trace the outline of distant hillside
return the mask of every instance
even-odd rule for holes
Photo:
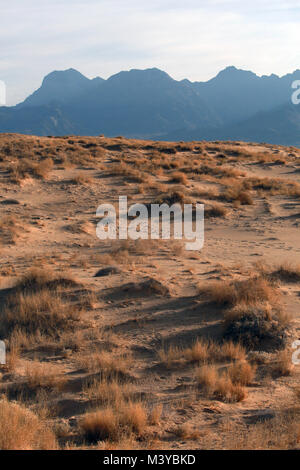
[[[198,129],[190,130],[184,129],[178,130],[165,136],[165,140],[169,141],[178,140],[189,141],[198,140],[200,134],[204,140],[229,140],[251,142],[257,142],[270,143],[278,145],[293,146],[300,147],[300,107],[289,103],[266,112],[260,112],[249,118],[235,124],[225,125],[217,129]]]
[[[291,105],[292,86],[293,80],[300,80],[300,70],[282,77],[274,75],[260,77],[249,71],[239,70],[234,67],[228,67],[211,80],[204,82],[176,81],[160,69],[133,70],[116,74],[106,80],[99,77],[90,80],[74,69],[53,72],[45,77],[40,88],[31,95],[23,102],[14,107],[0,107],[0,132],[15,132],[40,135],[63,135],[67,134],[92,135],[104,134],[108,136],[121,135],[128,137],[168,140],[201,140],[199,139],[261,141],[279,144],[300,146],[300,106]]]

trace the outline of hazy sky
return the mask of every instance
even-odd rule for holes
[[[300,67],[300,0],[252,0],[248,2],[239,0],[47,0],[0,0],[0,78],[6,82],[9,105],[20,101],[40,85],[43,77],[51,71],[73,67],[90,78],[97,76],[107,77],[124,69],[157,67],[163,69],[176,79],[188,78],[193,81],[202,81],[210,78],[227,65],[231,65],[253,71],[260,75],[274,73],[282,75]]]

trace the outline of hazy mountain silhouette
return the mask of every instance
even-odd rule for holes
[[[300,69],[281,78],[276,75],[264,76],[260,77],[252,72],[237,69],[234,67],[229,67],[219,73],[215,78],[203,83],[195,83],[194,86],[210,105],[220,118],[226,124],[246,119],[261,111],[268,111],[286,103],[291,101],[292,90],[291,85],[294,80],[300,79]]]
[[[282,77],[274,75],[260,77],[251,72],[228,67],[211,80],[204,82],[176,81],[160,69],[134,70],[119,73],[106,80],[99,77],[90,80],[74,69],[53,72],[45,77],[40,88],[27,98],[24,102],[12,107],[0,107],[0,132],[16,132],[41,135],[61,135],[70,134],[93,135],[104,134],[108,136],[118,135],[168,140],[198,140],[203,139],[224,140],[254,140],[289,145],[300,145],[300,106],[291,105],[292,85],[293,80],[300,80],[300,70]]]
[[[300,106],[295,106],[291,102],[270,111],[257,113],[252,117],[235,124],[220,126],[217,130],[209,128],[189,130],[183,129],[170,133],[163,139],[169,141],[178,140],[188,141],[199,140],[233,140],[249,142],[255,142],[272,143],[278,145],[295,146],[300,147]]]
[[[54,103],[66,103],[77,98],[77,96],[87,91],[93,92],[93,90],[98,83],[105,82],[102,78],[98,77],[92,80],[90,80],[74,69],[69,69],[65,71],[55,71],[47,75],[44,79],[40,88],[27,98],[26,98],[24,102],[18,105],[18,107],[31,106],[37,106]]]
[[[166,133],[183,125],[190,129],[200,126],[215,126],[220,124],[217,116],[203,100],[195,89],[191,85],[173,80],[168,74],[157,69],[133,70],[129,72],[121,72],[111,77],[98,87],[94,93],[86,92],[70,103],[67,109],[67,113],[72,116],[78,125],[88,133],[96,134],[103,133],[109,136],[119,134],[131,137],[143,137],[162,136]]]

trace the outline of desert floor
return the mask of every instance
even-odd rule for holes
[[[300,182],[300,150],[268,145],[225,142],[168,143],[98,137],[76,137],[48,138],[2,134],[0,138],[0,316],[0,338],[6,342],[8,364],[1,366],[0,448],[192,449],[297,448],[300,444],[300,365],[292,365],[292,343],[300,337]],[[118,195],[127,195],[129,202],[197,202],[206,204],[205,241],[202,251],[186,251],[184,241],[173,240],[101,241],[96,236],[96,208],[103,203],[118,204]],[[109,268],[95,277],[98,270]],[[247,316],[250,327],[244,327]],[[8,424],[7,416],[15,416]]]

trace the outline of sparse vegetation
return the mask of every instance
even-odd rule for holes
[[[284,282],[288,282],[295,283],[300,282],[300,265],[294,265],[291,263],[284,263],[275,268],[276,269],[269,275],[273,278],[278,279]]]
[[[292,374],[294,367],[294,366],[291,360],[291,352],[286,349],[278,352],[275,358],[275,360],[272,367],[272,371],[275,376],[288,376]]]
[[[81,352],[76,359],[79,365],[79,366],[93,373],[102,372],[106,374],[126,375],[129,371],[132,364],[132,357],[130,354],[114,355],[107,351],[103,350],[96,352],[91,352],[85,355],[84,356]]]
[[[235,306],[242,303],[247,305],[265,301],[274,302],[278,299],[279,294],[275,287],[262,277],[255,277],[244,280],[240,280],[231,282],[229,281],[211,283],[204,286],[199,286],[200,295],[203,295],[209,301],[221,306]]]
[[[5,216],[0,219],[0,242],[3,244],[14,245],[23,232],[26,231],[26,228],[20,219],[12,215],[8,216]]]
[[[1,258],[0,281],[0,339],[6,342],[6,364],[0,364],[0,449],[183,449],[187,447],[206,449],[296,449],[300,441],[299,370],[292,362],[292,340],[297,339],[300,271],[297,263],[300,185],[298,179],[300,149],[241,142],[158,142],[118,137],[39,137],[2,134],[0,138],[0,243]],[[116,203],[119,194],[128,196],[128,203],[161,204],[205,203],[205,243],[201,252],[186,252],[184,240],[99,240],[95,235],[95,201]]]
[[[9,402],[5,399],[0,400],[0,448],[3,450],[52,450],[57,448],[57,443],[54,434],[49,426],[49,425],[28,409],[16,403]]]
[[[125,435],[129,436],[133,433],[140,437],[143,433],[147,423],[147,413],[142,403],[136,402],[129,402],[125,404],[120,403],[117,409],[110,407],[103,408],[103,409],[86,415],[81,422],[81,428],[86,439],[90,442],[97,442],[101,440],[107,440],[116,441]]]
[[[2,319],[0,330],[3,337],[7,337],[16,329],[27,334],[39,334],[53,336],[57,336],[58,331],[72,328],[75,322],[79,320],[80,316],[80,310],[76,305],[71,303],[67,298],[63,299],[63,291],[60,289],[77,286],[77,283],[73,279],[59,275],[57,276],[51,271],[44,270],[40,268],[32,268],[19,279],[14,287],[7,294],[3,303],[0,308]]]
[[[66,379],[61,372],[61,371],[54,366],[50,364],[41,363],[37,361],[32,361],[26,365],[25,372],[25,384],[26,388],[32,391],[36,391],[40,389],[53,390],[61,390],[64,386],[66,382]]]
[[[214,342],[201,339],[197,339],[191,346],[186,348],[172,345],[167,348],[162,348],[158,351],[158,355],[161,361],[168,367],[172,366],[173,364],[184,363],[206,363],[219,362],[233,360],[241,360],[245,359],[246,355],[245,349],[239,344],[235,344],[231,341],[218,344]]]
[[[7,337],[15,328],[22,330],[29,334],[35,333],[39,333],[52,336],[56,336],[58,331],[70,328],[74,326],[74,322],[80,318],[80,312],[76,307],[65,301],[58,294],[54,294],[48,290],[41,290],[37,292],[27,293],[17,293],[7,298],[1,313],[2,319],[0,330],[3,337]]]
[[[170,182],[172,183],[176,183],[186,185],[188,184],[188,180],[186,174],[185,174],[181,172],[175,172],[171,174],[170,178]]]
[[[92,184],[93,183],[93,179],[83,173],[79,173],[71,179],[71,183],[78,185],[83,185],[83,186],[87,185],[88,186]]]
[[[243,401],[246,397],[246,392],[242,384],[237,381],[233,383],[231,378],[227,371],[222,373],[217,370],[215,366],[209,365],[197,369],[195,374],[197,383],[200,388],[202,388],[205,393],[223,401],[228,402],[236,402]]]
[[[225,338],[241,342],[245,347],[255,349],[255,348],[274,349],[281,349],[285,347],[287,339],[287,330],[290,320],[289,316],[279,307],[273,307],[269,304],[255,303],[249,305],[241,303],[236,307],[225,314],[225,330],[224,334]]]

